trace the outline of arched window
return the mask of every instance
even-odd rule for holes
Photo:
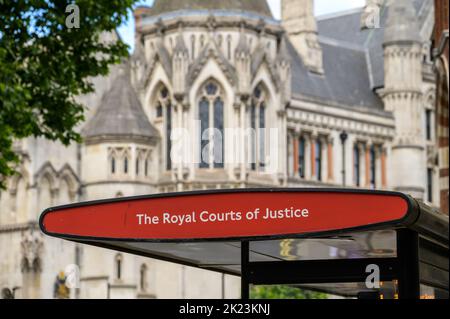
[[[425,122],[426,126],[425,128],[426,136],[426,140],[428,141],[432,141],[433,137],[433,127],[432,125],[433,113],[431,109],[427,109],[426,111],[425,109]]]
[[[127,174],[128,172],[128,157],[125,153],[124,157],[123,166],[123,170],[124,174]]]
[[[232,56],[231,39],[231,35],[228,35],[227,38],[227,56],[228,60],[231,60]]]
[[[59,186],[59,190],[58,195],[59,193],[58,204],[64,205],[62,204],[69,204],[72,200],[71,201],[70,190],[71,188],[67,179],[65,178],[64,178],[60,181]]]
[[[164,119],[164,134],[165,143],[163,144],[165,147],[165,164],[166,170],[172,170],[172,162],[170,156],[172,145],[171,140],[173,109],[168,89],[164,85],[157,91],[156,98],[156,104],[157,112],[160,116],[159,117]]]
[[[137,157],[135,163],[135,170],[136,176],[139,176],[140,172],[140,162],[139,157]]]
[[[201,123],[200,140],[200,168],[223,168],[224,150],[224,102],[220,88],[214,81],[208,81],[202,90],[202,94],[199,101],[199,118]]]
[[[374,145],[373,144],[370,148],[370,187],[373,189],[377,188],[376,187],[376,169],[377,171],[376,162],[376,150]]]
[[[266,117],[266,93],[259,84],[254,90],[250,110],[250,119],[251,127],[254,131],[255,135],[255,142],[251,144],[253,145],[251,153],[252,159],[252,170],[256,170],[258,166],[259,170],[263,170],[265,166],[265,139]]]
[[[360,171],[361,173],[360,164],[360,149],[358,144],[355,144],[353,150],[353,155],[354,161],[353,159],[354,165],[353,173],[354,181],[354,185],[359,187],[360,185]]]
[[[191,38],[191,59],[194,60],[195,58],[196,50],[195,46],[196,38],[195,40],[195,35],[192,35]]]
[[[139,283],[141,292],[142,291],[146,291],[147,289],[147,266],[146,264],[142,264],[140,268],[140,281]]]
[[[49,175],[45,175],[45,176],[41,178],[38,185],[39,185],[38,190],[38,201],[39,205],[38,209],[39,213],[38,214],[53,204],[52,187],[51,177]]]
[[[217,39],[217,43],[219,48],[221,51],[222,52],[223,52],[222,49],[223,42],[223,38],[222,34],[219,34]]]
[[[316,173],[316,177],[318,181],[321,181],[322,179],[322,142],[320,138],[317,138],[315,144],[315,159]]]
[[[111,173],[114,174],[115,174],[116,170],[116,162],[115,155],[112,155],[111,158]]]
[[[15,222],[22,223],[27,221],[28,197],[28,183],[24,176],[20,176],[17,180],[15,187],[15,193],[12,199],[12,206],[13,204],[12,210],[15,214],[15,218],[16,218]],[[49,208],[51,201],[51,194],[48,194],[49,200],[46,207],[41,203],[41,208]],[[43,212],[40,209],[39,212]]]
[[[122,278],[122,272],[123,262],[123,258],[122,254],[117,254],[115,257],[115,275],[117,280],[121,280]]]
[[[299,175],[301,178],[305,178],[305,165],[306,151],[305,146],[306,148],[306,142],[304,136],[301,136],[299,140]]]

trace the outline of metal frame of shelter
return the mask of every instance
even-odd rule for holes
[[[438,298],[448,298],[449,246],[449,220],[447,216],[408,196],[399,193],[368,191],[362,192],[375,194],[399,194],[409,201],[407,217],[403,221],[378,225],[375,230],[370,225],[353,230],[337,231],[336,235],[350,234],[354,231],[363,232],[376,230],[395,231],[396,256],[383,257],[291,260],[271,260],[259,261],[251,260],[252,250],[251,243],[258,242],[262,244],[268,240],[280,239],[284,237],[268,238],[234,238],[233,241],[240,243],[235,248],[240,250],[240,270],[233,270],[211,266],[206,267],[186,259],[165,254],[163,245],[160,251],[130,248],[115,241],[91,238],[80,238],[76,236],[49,233],[46,229],[44,223],[45,216],[56,210],[94,204],[92,203],[83,203],[48,209],[41,215],[40,226],[43,232],[49,235],[90,245],[117,250],[139,255],[239,276],[241,277],[241,299],[248,299],[251,285],[273,285],[278,284],[305,287],[317,284],[324,284],[365,282],[367,277],[366,266],[373,263],[380,268],[380,281],[395,281],[398,285],[398,299],[420,299],[422,284],[440,291]],[[296,192],[311,191],[302,189],[262,189],[246,190],[209,191],[205,192],[189,192],[190,195],[202,195],[224,193],[281,191]],[[303,239],[328,238],[333,234],[314,233],[299,237]],[[312,191],[330,192],[362,193],[358,190],[322,189]],[[209,240],[198,241],[193,242],[200,247]],[[162,194],[155,197],[176,196],[178,194]],[[151,198],[156,195],[150,195],[138,198]],[[338,289],[332,293],[340,294]],[[284,238],[297,237],[289,235]]]

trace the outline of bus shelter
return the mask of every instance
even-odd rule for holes
[[[250,285],[266,285],[283,284],[345,297],[409,299],[428,298],[448,298],[448,245],[449,217],[406,195],[395,192],[334,189],[249,189],[206,191],[164,194],[96,201],[49,208],[42,213],[39,226],[45,234],[63,239],[233,275],[241,276],[241,297],[248,299]]]

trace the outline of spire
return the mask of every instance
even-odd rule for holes
[[[245,24],[244,22],[241,22],[239,41],[235,51],[235,63],[236,69],[238,76],[238,91],[242,98],[246,99],[250,93],[251,73],[250,75],[251,66],[251,62],[250,49],[247,42],[247,38],[244,30]]]
[[[180,21],[178,28],[179,28],[175,46],[172,58],[172,67],[173,71],[172,76],[173,89],[175,98],[180,102],[185,97],[186,89],[186,76],[188,72],[189,60],[189,53],[183,37],[183,25]]]
[[[291,43],[301,58],[304,64],[310,71],[321,74],[324,72],[323,67],[323,52],[318,37],[318,29],[314,14],[314,0],[306,0],[302,1],[296,0],[282,0],[282,25]]]
[[[119,68],[117,76],[113,82],[111,88],[104,94],[96,113],[90,121],[88,122],[83,130],[83,136],[87,139],[107,139],[113,137],[123,137],[143,139],[147,140],[157,138],[158,134],[157,130],[151,125],[146,116],[138,97],[131,84],[130,79],[130,67],[128,63],[123,63]]]
[[[175,47],[174,48],[174,54],[180,53],[184,53],[188,54],[188,50],[182,34],[181,29],[180,29],[179,33],[176,39]]]
[[[242,25],[241,27],[239,41],[235,51],[236,55],[243,54],[250,54],[250,49],[247,42],[247,36],[246,38]]]
[[[278,74],[280,79],[283,83],[281,91],[281,105],[287,105],[290,101],[292,93],[291,88],[292,84],[291,61],[291,57],[287,45],[287,41],[286,36],[282,35],[280,41],[278,52],[276,60]]]
[[[388,16],[385,29],[384,38],[384,45],[393,43],[404,42],[421,42],[416,11],[411,0],[397,0],[393,1],[391,0],[388,9]]]
[[[291,58],[287,47],[287,41],[285,36],[282,36],[281,39],[277,56],[277,62],[290,62]]]
[[[131,60],[134,62],[139,62],[143,63],[145,60],[145,50],[141,40],[139,38],[136,42],[135,50],[134,51],[131,57]]]

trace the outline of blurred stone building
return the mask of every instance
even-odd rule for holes
[[[52,298],[57,275],[70,263],[80,267],[80,289],[72,291],[72,298],[226,298],[239,296],[239,278],[81,245],[42,236],[37,227],[38,215],[49,206],[81,201],[164,192],[251,187],[342,187],[394,190],[408,193],[436,207],[440,205],[438,158],[435,112],[436,82],[430,50],[435,18],[434,0],[395,0],[388,7],[384,1],[369,0],[364,8],[317,18],[313,16],[313,0],[282,0],[282,21],[274,20],[266,0],[211,1],[207,0],[156,0],[152,7],[140,7],[135,10],[136,28],[135,51],[129,61],[112,69],[109,77],[93,79],[97,93],[79,98],[88,108],[86,121],[80,128],[84,138],[83,144],[64,147],[57,143],[31,138],[16,142],[16,148],[22,156],[20,173],[8,181],[8,189],[0,194],[0,288],[18,288],[16,296],[26,298]],[[228,161],[173,162],[171,133],[180,127],[194,132],[194,120],[199,124],[201,132],[213,127],[221,133],[228,128],[277,129],[275,168],[266,161],[267,138],[259,133],[248,143],[242,139],[222,143],[223,158],[238,153],[252,159],[249,163]],[[198,134],[189,146],[192,153],[200,155],[209,138]],[[113,34],[102,40],[118,40]]]
[[[449,214],[449,102],[448,98],[449,72],[448,66],[449,56],[449,2],[445,0],[435,0],[435,15],[434,44],[433,49],[437,80],[436,116],[437,128],[437,143],[439,158],[438,158],[440,182],[439,187],[440,191],[441,209],[445,213]]]

